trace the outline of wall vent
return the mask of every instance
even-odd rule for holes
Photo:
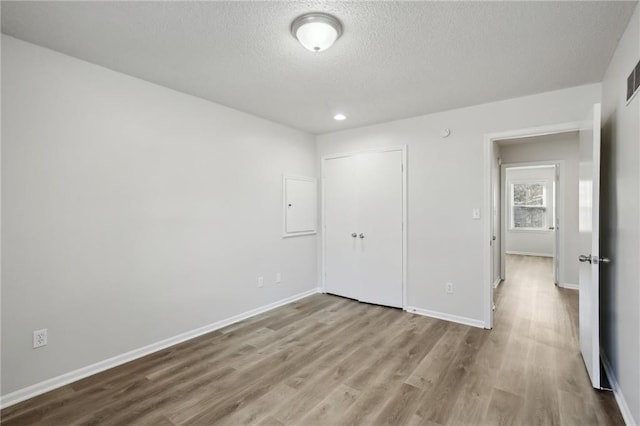
[[[640,60],[635,67],[631,72],[627,80],[627,93],[626,100],[629,101],[634,95],[640,87]]]

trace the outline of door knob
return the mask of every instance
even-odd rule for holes
[[[552,227],[548,227],[549,230],[555,230],[555,227],[551,226]]]
[[[352,238],[356,238],[357,236],[357,234],[356,233],[352,233],[351,236]]]
[[[585,256],[587,255],[580,255],[579,257],[579,261],[582,262],[587,262],[591,264],[592,263],[592,259],[591,255]]]
[[[366,236],[362,233],[360,233],[359,237],[360,239],[364,239],[365,237]]]
[[[607,264],[611,263],[611,260],[610,259],[605,257],[602,257],[599,259],[600,263],[604,263]]]

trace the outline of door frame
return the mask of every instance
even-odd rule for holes
[[[514,163],[502,163],[500,167],[500,173],[501,179],[500,183],[501,205],[500,238],[501,242],[500,253],[500,279],[505,280],[506,236],[508,229],[507,218],[509,195],[509,190],[506,185],[506,170],[510,168],[520,168],[546,166],[555,167],[558,174],[558,186],[556,189],[557,194],[553,202],[558,224],[554,223],[553,226],[559,228],[554,231],[557,232],[557,247],[554,247],[554,262],[563,267],[565,260],[563,254],[566,245],[565,236],[566,218],[565,193],[566,189],[565,176],[565,160],[545,160],[543,161],[520,162]],[[561,286],[560,269],[558,268],[558,274],[556,285]],[[556,246],[556,241],[554,237],[554,246]]]
[[[488,213],[492,211],[491,201],[493,187],[492,170],[492,162],[494,155],[494,148],[496,141],[503,139],[513,139],[547,135],[577,131],[581,129],[581,122],[576,121],[505,131],[485,134],[483,145],[483,209],[484,213],[482,222],[483,232],[483,268],[482,281],[484,297],[483,298],[484,328],[493,329],[493,293],[492,264],[493,260],[492,237],[492,228],[493,216]]]
[[[325,161],[340,158],[362,154],[400,151],[402,154],[402,309],[407,310],[407,260],[408,256],[407,219],[407,144],[397,146],[374,148],[326,155],[321,157],[321,192],[321,281],[320,291],[326,294],[326,248],[325,195]]]

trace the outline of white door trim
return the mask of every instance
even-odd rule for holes
[[[326,245],[325,198],[325,161],[338,158],[348,157],[360,154],[386,152],[401,151],[402,153],[402,222],[402,251],[402,306],[403,310],[407,310],[407,260],[408,256],[407,221],[407,200],[408,196],[407,187],[407,145],[386,147],[326,155],[321,157],[321,284],[320,288],[323,293],[326,293]]]
[[[521,162],[515,163],[503,163],[500,167],[500,175],[501,209],[500,238],[501,242],[500,259],[500,278],[505,279],[505,264],[507,224],[508,214],[509,189],[506,186],[506,169],[511,168],[545,166],[556,166],[559,175],[557,203],[555,206],[556,213],[559,221],[558,230],[559,243],[555,261],[559,263],[564,269],[564,263],[566,260],[563,255],[565,244],[565,239],[566,217],[565,213],[566,207],[564,204],[566,186],[565,181],[565,160],[546,160],[544,161]],[[566,281],[566,277],[560,277],[560,273],[558,276],[558,283]]]
[[[483,209],[486,214],[482,215],[483,237],[483,305],[485,328],[489,329],[493,328],[493,280],[491,276],[492,268],[492,247],[491,243],[492,233],[491,234],[493,217],[488,212],[492,211],[491,200],[492,188],[492,162],[494,149],[493,148],[495,141],[503,139],[511,139],[554,134],[574,131],[578,131],[581,127],[581,122],[569,122],[564,123],[492,133],[485,133],[483,147]]]

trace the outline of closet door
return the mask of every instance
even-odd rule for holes
[[[324,231],[325,251],[325,292],[352,298],[359,299],[361,294],[360,280],[357,269],[356,248],[359,238],[357,238],[357,165],[355,157],[350,156],[324,160],[324,222],[326,227]]]
[[[357,167],[358,231],[357,264],[362,293],[358,300],[371,303],[402,308],[403,291],[402,287],[403,273],[403,173],[402,169],[403,155],[402,151],[391,151],[360,154],[356,157]]]

